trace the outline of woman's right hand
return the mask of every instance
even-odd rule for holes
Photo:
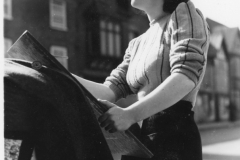
[[[99,122],[101,127],[105,128],[105,130],[110,132],[111,133],[118,131],[123,131],[128,129],[131,125],[135,123],[129,109],[127,108],[122,108],[106,100],[97,100],[101,103],[109,108],[110,108],[107,112],[100,116],[98,119]]]

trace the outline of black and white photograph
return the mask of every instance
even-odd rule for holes
[[[2,14],[1,55],[2,73],[1,96],[1,121],[2,137],[1,159],[8,160],[240,160],[240,5],[239,0],[4,0],[0,3],[3,9]]]

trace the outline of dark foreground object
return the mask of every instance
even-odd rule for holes
[[[38,160],[56,159],[60,160],[69,159],[112,159],[111,153],[116,154],[129,155],[148,158],[152,157],[152,153],[141,143],[131,131],[136,126],[125,132],[120,132],[113,134],[109,134],[100,128],[97,121],[98,116],[107,110],[104,106],[100,105],[94,97],[52,56],[48,52],[37,40],[26,31],[14,44],[8,52],[8,55],[14,59],[5,60],[4,90],[5,124],[5,139],[23,140],[20,149],[19,159],[27,159],[22,157],[31,157],[33,147]]]
[[[9,139],[22,140],[19,156],[19,160],[26,160],[31,157],[33,148],[34,148],[36,154],[37,160],[58,160],[107,159],[111,160],[112,158],[111,154],[104,137],[97,123],[96,118],[86,102],[81,92],[75,88],[74,83],[64,76],[59,72],[42,67],[40,72],[31,68],[31,63],[20,61],[5,61],[4,93],[5,121],[5,138]]]

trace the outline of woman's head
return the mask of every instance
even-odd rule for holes
[[[154,19],[161,17],[163,17],[172,13],[177,7],[181,2],[185,2],[185,3],[189,1],[190,0],[131,0],[131,4],[133,7],[143,11],[146,13],[150,21],[151,21]]]
[[[145,11],[145,12],[153,9],[159,10],[159,8],[160,6],[162,10],[167,13],[172,13],[181,2],[187,2],[190,0],[131,0],[131,5],[135,8]]]
[[[185,3],[189,1],[190,0],[163,0],[163,11],[167,13],[172,13],[177,7],[180,3],[185,2]]]

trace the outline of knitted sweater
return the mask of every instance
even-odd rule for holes
[[[114,92],[117,99],[123,98],[131,94],[136,94],[139,99],[147,95],[162,83],[169,76],[174,73],[180,73],[185,75],[194,82],[195,86],[193,90],[185,96],[182,100],[190,101],[194,105],[196,97],[198,91],[205,72],[207,60],[207,52],[209,44],[209,36],[210,34],[208,26],[201,12],[197,9],[191,1],[187,3],[181,3],[171,15],[154,21],[150,23],[150,28],[144,33],[135,39],[131,40],[125,54],[123,62],[115,69],[111,72],[110,76],[106,78],[104,84],[110,87]]]

